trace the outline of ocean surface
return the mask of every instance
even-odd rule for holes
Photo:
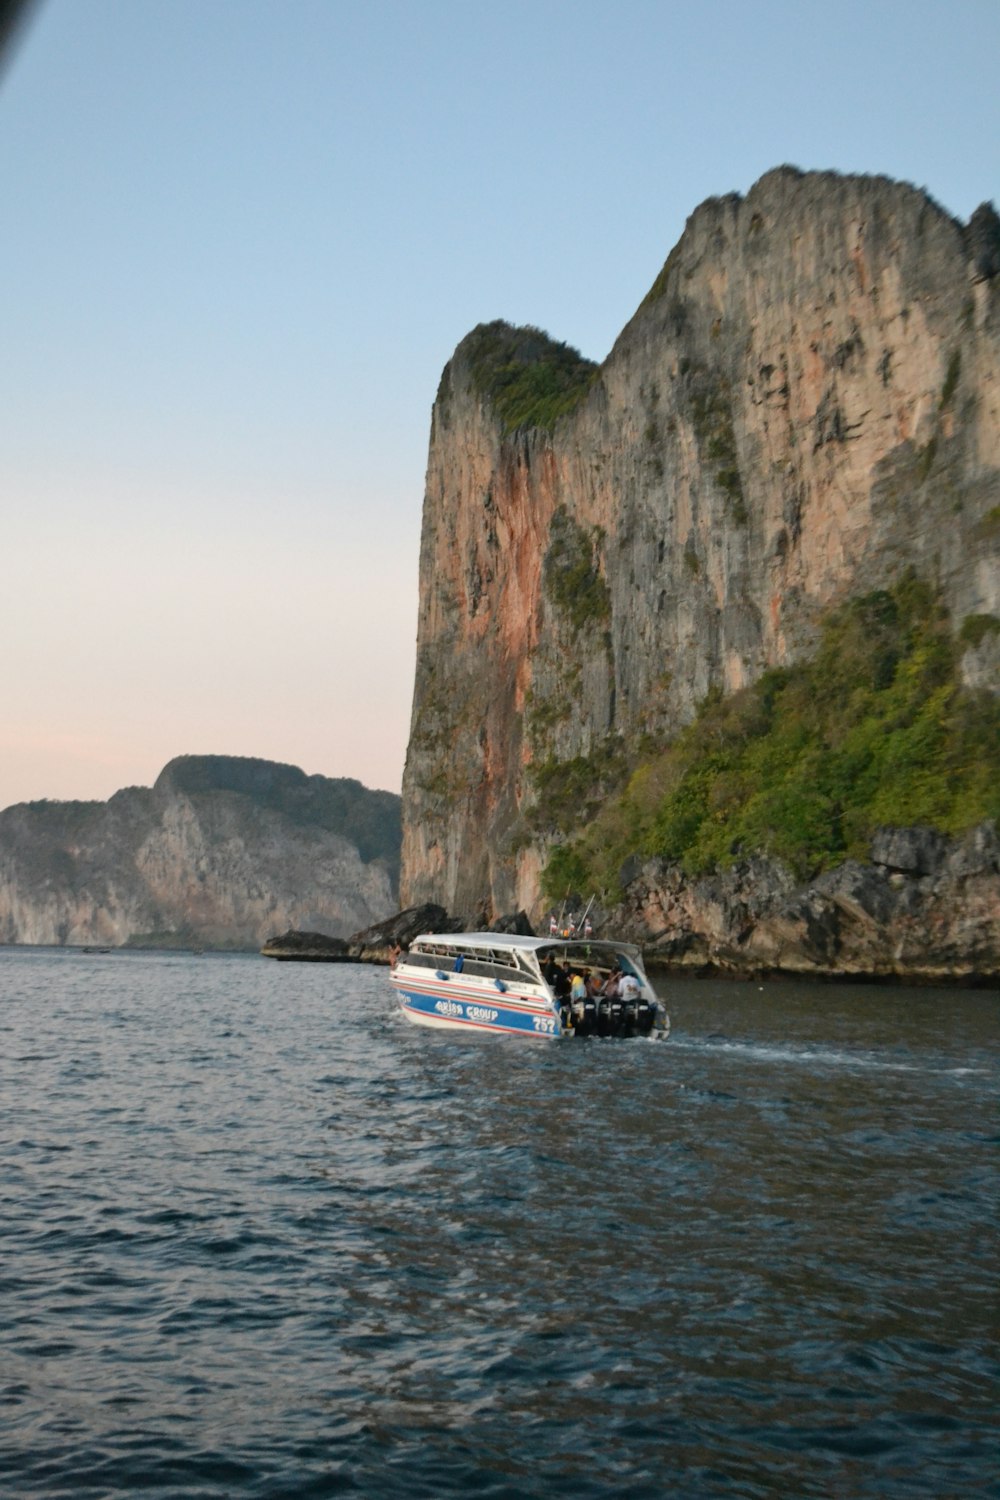
[[[624,1496],[1000,1496],[997,1316],[998,996],[985,993],[771,983],[661,982],[674,1024],[669,1042],[539,1042],[451,1036],[414,1027],[396,1013],[385,970],[235,957],[0,949],[0,1495],[22,1497]]]

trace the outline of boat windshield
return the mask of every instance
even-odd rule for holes
[[[585,941],[555,943],[537,950],[537,959],[543,968],[552,958],[558,963],[582,964],[592,968],[612,969],[616,964],[626,973],[633,973],[640,978],[644,977],[641,961],[637,952],[629,945],[604,942],[589,942]]]

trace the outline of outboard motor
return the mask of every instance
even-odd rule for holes
[[[646,996],[641,996],[637,1007],[637,1033],[642,1036],[648,1036],[653,1030],[656,1018],[657,1010],[657,1005]]]

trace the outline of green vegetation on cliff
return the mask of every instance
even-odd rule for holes
[[[557,898],[568,886],[616,892],[621,863],[633,853],[676,861],[694,875],[759,850],[783,859],[803,879],[850,856],[865,858],[876,826],[924,824],[954,834],[988,818],[1000,818],[1000,703],[994,695],[962,689],[958,669],[961,650],[935,592],[910,574],[889,591],[877,591],[829,613],[813,660],[766,673],[754,686],[728,697],[711,696],[694,722],[658,751],[641,755],[623,791],[597,812],[585,807],[588,826],[552,854],[544,876],[545,894]]]
[[[691,406],[696,434],[708,461],[713,464],[715,481],[726,496],[728,508],[732,521],[744,526],[749,518],[742,486],[728,381],[720,380],[715,387],[703,381],[702,386],[692,394]]]
[[[532,766],[532,781],[538,795],[538,802],[531,815],[531,823],[536,829],[569,833],[596,814],[606,805],[608,797],[621,787],[627,770],[623,753],[616,742],[611,741],[589,756],[578,756],[566,761],[558,761],[550,757]]]
[[[541,330],[531,327],[514,327],[500,320],[477,326],[462,345],[476,391],[490,400],[507,434],[519,428],[552,429],[557,419],[573,410],[582,401],[595,380],[599,368],[565,343],[557,343]]]
[[[549,597],[568,619],[575,634],[589,625],[605,626],[610,623],[611,607],[609,592],[598,561],[598,554],[603,537],[600,527],[587,532],[575,522],[564,506],[559,506],[553,517],[550,534],[550,545],[544,561],[544,580]]]

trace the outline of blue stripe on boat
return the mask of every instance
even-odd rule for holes
[[[451,1024],[498,1032],[511,1032],[547,1038],[556,1038],[561,1032],[560,1020],[554,1012],[544,1012],[535,1007],[512,1005],[506,995],[502,1004],[487,994],[481,994],[474,999],[464,997],[454,992],[444,996],[432,990],[420,990],[398,985],[398,995],[403,1005],[412,1012]]]

